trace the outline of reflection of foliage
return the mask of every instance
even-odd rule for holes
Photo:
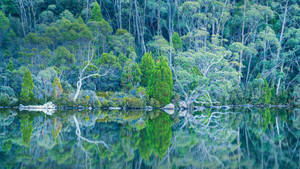
[[[56,117],[53,121],[54,121],[52,132],[52,136],[54,137],[55,140],[57,138],[62,128],[62,124],[58,121],[57,121]]]
[[[30,142],[33,129],[32,123],[33,121],[30,117],[29,115],[25,115],[21,120],[20,118],[21,127],[22,137],[25,144],[25,145],[29,145],[29,141]]]
[[[140,135],[140,139],[141,139],[140,143],[138,147],[139,151],[140,154],[143,159],[148,160],[152,152],[151,144],[151,140],[149,139],[150,137],[148,134],[146,129],[145,129],[141,131]]]
[[[169,115],[162,113],[157,117],[148,121],[145,129],[141,131],[141,142],[139,146],[140,153],[141,155],[144,159],[148,159],[150,156],[152,151],[161,158],[164,156],[171,143],[172,134],[171,125],[172,127],[172,122]]]
[[[266,130],[268,126],[271,122],[271,116],[270,109],[268,108],[266,108],[263,113],[263,120],[264,132]]]
[[[83,134],[89,138],[95,140],[103,140],[109,144],[108,149],[101,145],[92,144],[77,139],[75,132],[70,126],[69,116],[74,113],[68,112],[60,112],[46,119],[41,116],[24,113],[19,114],[21,131],[17,129],[19,125],[16,120],[8,126],[0,126],[0,133],[6,133],[0,136],[0,168],[11,168],[22,165],[26,168],[47,168],[50,163],[52,168],[135,168],[138,163],[142,168],[237,168],[259,168],[263,158],[264,168],[276,168],[275,162],[278,168],[297,168],[299,160],[299,109],[290,114],[283,109],[265,108],[267,109],[234,109],[237,113],[220,110],[216,113],[214,109],[207,112],[202,111],[196,114],[189,114],[185,117],[189,120],[185,127],[179,129],[185,121],[181,118],[176,118],[172,122],[169,115],[156,112],[147,112],[147,116],[141,112],[122,112],[114,111],[94,113],[83,112],[76,114],[80,119]],[[101,123],[89,122],[101,116],[107,117],[109,122]],[[145,128],[137,130],[135,126],[137,122],[142,123],[145,119]],[[88,122],[84,120],[86,116],[91,117]],[[59,136],[54,140],[53,134]],[[23,139],[16,137],[22,134]],[[135,116],[130,119],[126,116]],[[280,134],[277,133],[277,123],[278,129]]]

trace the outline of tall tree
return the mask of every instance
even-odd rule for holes
[[[33,92],[34,86],[32,78],[31,71],[28,69],[26,69],[24,75],[24,79],[22,85],[22,87],[20,95],[20,102],[23,103],[27,104],[33,101],[34,101],[34,94]]]
[[[141,85],[147,87],[148,84],[151,79],[151,75],[154,67],[155,66],[155,62],[153,58],[152,59],[152,55],[151,52],[148,52],[144,54],[141,61],[140,66],[142,75],[141,78]]]
[[[159,101],[161,105],[165,105],[169,103],[170,103],[172,95],[173,88],[173,84],[172,73],[167,61],[163,56],[162,58],[158,60],[156,64],[152,73],[151,78],[148,82],[149,82],[148,86],[148,90],[147,92],[149,96]]]

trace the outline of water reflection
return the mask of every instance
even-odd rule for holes
[[[300,109],[291,111],[284,109],[274,109],[264,108],[262,109],[232,109],[224,111],[206,109],[200,112],[188,113],[177,112],[171,116],[165,112],[155,111],[150,112],[140,111],[106,111],[102,110],[74,112],[70,111],[64,112],[57,112],[51,116],[36,112],[17,112],[13,110],[3,110],[0,114],[0,167],[5,168],[108,168],[297,168],[300,161],[300,148],[299,143],[300,139]],[[182,113],[186,115],[181,117]]]

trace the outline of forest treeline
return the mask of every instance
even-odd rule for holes
[[[187,105],[198,104],[275,104],[300,103],[300,76],[299,72],[300,52],[300,1],[295,0],[135,0],[10,0],[1,0],[0,5],[0,105],[7,105],[41,103],[51,100],[57,103],[66,105],[76,103],[103,106],[110,106],[141,107],[148,105],[157,107],[166,105],[171,102],[177,103],[182,99]]]

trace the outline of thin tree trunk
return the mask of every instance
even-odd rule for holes
[[[80,93],[81,88],[82,86],[82,82],[81,77],[77,83],[77,87],[76,92],[73,99],[74,103],[76,101]]]
[[[277,47],[277,61],[279,61],[279,58],[281,49],[281,45],[283,38],[284,31],[286,22],[287,11],[289,0],[286,0],[285,9],[283,21],[281,29],[280,39],[279,41],[279,45],[280,45],[278,49]],[[279,78],[276,90],[276,95],[280,94],[279,93],[279,91],[281,80],[281,78]],[[284,63],[282,63],[281,72],[283,72],[283,67]]]
[[[119,28],[122,29],[122,2],[121,1],[123,0],[119,0]]]
[[[88,21],[89,15],[89,0],[86,0],[86,23]]]
[[[242,45],[244,45],[244,38],[245,24],[245,20],[246,10],[247,0],[244,0],[244,7],[243,16],[242,31]],[[243,48],[240,52],[239,63],[239,82],[238,82],[240,85],[242,73],[242,62],[243,52]]]
[[[141,42],[140,37],[140,33],[138,21],[138,11],[137,0],[134,1],[135,5],[135,16],[136,28],[138,40],[139,44]]]
[[[247,73],[246,80],[246,90],[248,87],[249,75],[250,71],[252,58],[252,54],[251,53],[249,60]]]
[[[157,25],[158,35],[161,35],[161,31],[160,16],[161,2],[161,0],[158,0],[158,4],[157,19]]]
[[[172,59],[173,61],[172,56],[172,52],[171,54],[172,49],[171,49],[173,45],[172,40],[172,33],[173,33],[171,25],[172,25],[171,21],[172,21],[171,17],[172,17],[171,9],[171,5],[170,0],[167,0],[168,4],[168,25],[169,29],[168,27],[169,37],[170,44],[169,57],[169,64],[171,65],[173,64],[172,61],[173,63]]]
[[[23,0],[20,0],[18,1],[19,3],[20,14],[21,20],[22,29],[24,37],[25,37],[26,33],[25,28],[25,23],[26,15],[24,7]]]
[[[128,28],[130,34],[131,32],[131,25],[132,11],[132,1],[128,2],[130,3],[130,11],[129,15]]]
[[[238,150],[238,161],[239,165],[238,163],[239,169],[240,169],[240,156],[241,158],[240,153],[241,153],[240,146],[240,129],[238,126],[238,134],[237,138]]]

